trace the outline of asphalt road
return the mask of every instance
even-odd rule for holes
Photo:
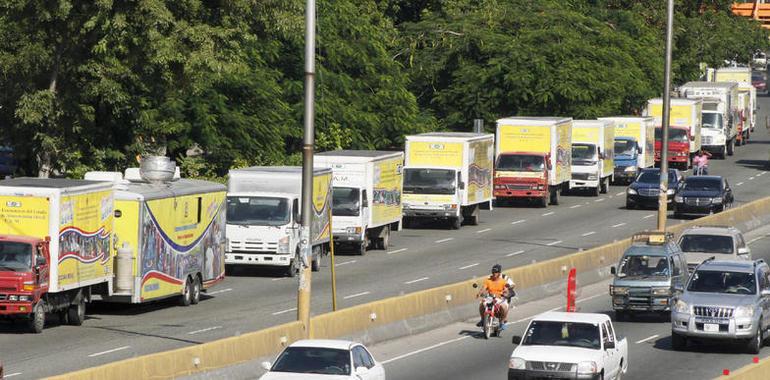
[[[544,209],[527,207],[496,208],[482,213],[480,226],[466,226],[456,231],[441,226],[404,230],[393,235],[389,251],[371,251],[365,256],[338,255],[336,264],[339,307],[345,307],[454,282],[487,273],[492,264],[499,263],[508,268],[567,254],[625,237],[636,231],[656,227],[655,210],[624,210],[624,187],[612,186],[609,192],[597,198],[581,195],[561,197],[561,204]],[[266,271],[255,270],[228,277],[224,283],[211,290],[199,305],[186,308],[174,306],[173,301],[139,305],[122,305],[98,303],[90,305],[86,322],[80,327],[59,325],[54,318],[40,335],[25,334],[20,327],[6,323],[0,325],[0,358],[5,364],[6,376],[14,379],[35,378],[62,373],[140,355],[207,342],[290,321],[295,319],[297,282]],[[770,135],[761,124],[757,129],[749,145],[737,148],[735,156],[711,162],[710,173],[725,175],[733,186],[737,205],[768,195],[770,176],[766,172]],[[331,288],[328,261],[327,266],[313,276],[312,313],[320,314],[331,310]],[[763,123],[770,101],[759,98],[760,110],[757,119]],[[673,218],[670,223],[681,222]]]

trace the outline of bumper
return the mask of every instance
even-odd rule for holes
[[[624,169],[626,168],[620,168],[624,170],[615,170],[614,173],[614,180],[617,181],[625,181],[629,182],[633,181],[636,177],[639,171],[627,172]]]
[[[333,239],[335,243],[359,243],[363,241],[363,236],[358,234],[353,233],[353,234],[345,232],[339,231],[341,232],[333,232]]]
[[[570,180],[569,184],[569,188],[571,189],[582,188],[595,188],[599,187],[599,181],[597,180]]]
[[[494,190],[493,195],[494,193],[495,198],[543,198],[546,194],[546,190],[512,190],[508,189],[506,190]]]
[[[674,212],[681,214],[702,215],[706,215],[714,212],[718,212],[722,210],[722,204],[697,205],[699,206],[691,205],[687,205],[683,203],[675,203],[674,208]]]
[[[601,374],[579,374],[576,372],[548,371],[532,370],[521,370],[509,369],[508,374],[508,380],[517,380],[540,379],[552,379],[550,378],[558,379],[591,380],[599,379]]]
[[[403,217],[422,218],[452,218],[458,216],[457,210],[433,209],[409,209],[403,208]]]
[[[726,144],[723,144],[719,145],[701,145],[702,149],[710,153],[714,153],[721,154],[725,148]]]
[[[733,340],[739,340],[753,338],[756,331],[756,321],[750,318],[711,319],[703,317],[697,317],[688,313],[683,313],[671,312],[672,331],[683,336],[694,338],[710,339]],[[717,325],[719,331],[705,331],[705,326],[707,322],[715,322],[711,325]]]
[[[665,312],[670,310],[670,300],[668,297],[648,296],[642,296],[638,297],[634,296],[626,296],[614,295],[612,298],[612,304],[613,310],[630,311],[642,311]]]
[[[668,162],[681,163],[687,163],[689,156],[689,152],[688,155],[682,156],[675,156],[669,155],[668,158]],[[656,163],[660,161],[660,156],[656,154],[655,159]]]
[[[0,318],[10,316],[19,317],[23,317],[31,313],[32,309],[32,302],[0,302]]]
[[[658,207],[658,201],[659,197],[657,195],[653,196],[643,196],[636,194],[627,194],[626,197],[627,202],[636,205],[644,206],[649,207]],[[667,195],[667,203],[672,203],[673,199],[673,195]]]
[[[225,264],[232,265],[244,265],[267,266],[289,266],[293,256],[292,254],[262,253],[244,253],[238,252],[236,253],[226,252],[225,257]]]

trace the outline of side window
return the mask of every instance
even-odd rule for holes
[[[679,255],[673,255],[670,260],[672,273],[672,276],[677,276],[681,274],[681,266],[680,262]]]
[[[362,195],[362,205],[369,207],[367,206],[369,206],[368,202],[367,191],[365,190],[363,190]]]
[[[292,205],[292,211],[295,224],[296,223],[301,223],[301,220],[299,220],[300,216],[300,210],[298,202],[298,199],[294,199]]]
[[[357,346],[352,349],[352,351],[354,364],[354,368],[363,367],[361,366],[371,369],[374,365],[373,360],[367,351],[361,346]]]
[[[368,369],[369,368],[373,368],[375,364],[375,362],[372,356],[371,355],[365,348],[361,347],[361,349],[364,361]]]
[[[611,342],[609,334],[607,330],[606,322],[605,322],[601,324],[602,334],[602,339],[604,343],[606,343]]]
[[[745,248],[746,246],[745,242],[742,235],[738,234],[737,236],[736,234],[736,242],[737,248]]]
[[[614,332],[612,326],[610,322],[605,322],[604,324],[606,325],[606,329],[608,336],[607,340],[611,342],[614,342],[615,340]]]

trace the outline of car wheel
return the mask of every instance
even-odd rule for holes
[[[747,345],[747,349],[748,353],[755,355],[759,353],[762,347],[764,339],[762,329],[758,327],[757,332],[753,338],[749,341]],[[761,316],[760,319],[761,321]]]
[[[630,210],[635,208],[634,204],[627,200],[626,203],[626,209],[629,209]]]
[[[672,331],[671,337],[672,343],[672,348],[676,351],[681,351],[685,349],[687,345],[687,338],[676,333]]]

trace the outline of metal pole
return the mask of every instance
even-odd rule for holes
[[[667,0],[667,24],[666,35],[665,58],[664,81],[664,90],[662,106],[662,135],[661,154],[659,204],[657,229],[660,231],[665,231],[667,214],[668,166],[668,134],[670,122],[670,97],[672,48],[673,30],[673,21],[674,5],[673,0]]]
[[[335,259],[333,234],[330,230],[330,263],[331,267],[332,297],[332,310],[335,311],[337,310],[337,295],[336,282]]]
[[[306,7],[305,61],[304,137],[303,152],[302,183],[302,218],[301,257],[297,303],[297,319],[304,324],[305,337],[311,337],[310,326],[311,269],[310,264],[312,257],[312,247],[310,243],[310,233],[313,211],[313,164],[314,142],[314,94],[315,58],[315,19],[316,15],[315,0],[307,0]]]
[[[473,129],[474,133],[484,133],[484,120],[482,119],[474,119],[473,122]]]

